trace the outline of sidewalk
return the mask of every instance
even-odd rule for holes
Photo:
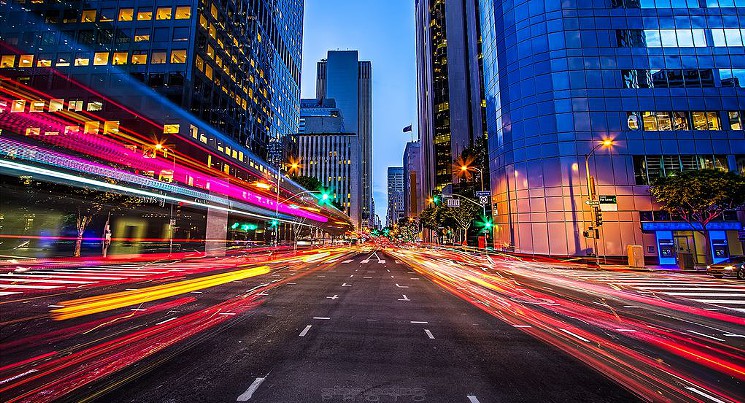
[[[600,264],[598,267],[588,264],[587,267],[589,269],[615,271],[630,271],[653,272],[667,272],[676,273],[699,274],[706,274],[706,267],[699,267],[695,269],[681,269],[674,265],[650,265],[643,267],[630,267],[626,265]]]

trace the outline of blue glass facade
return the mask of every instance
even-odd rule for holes
[[[745,1],[692,1],[586,0],[508,1],[480,0],[480,4],[493,202],[497,205],[495,238],[497,247],[513,247],[520,252],[560,255],[587,255],[592,249],[591,241],[581,235],[590,224],[584,156],[603,139],[613,139],[612,149],[599,149],[589,158],[591,174],[597,178],[596,194],[616,196],[617,204],[603,212],[599,254],[625,256],[627,245],[642,244],[649,259],[659,258],[660,233],[642,228],[642,222],[669,221],[650,198],[647,184],[655,178],[676,171],[716,167],[745,174],[745,134],[742,121],[745,105]],[[687,248],[701,259],[704,253],[703,239],[693,232],[669,231],[678,250]],[[715,242],[727,242],[730,254],[742,253],[742,242],[737,239],[737,231],[720,231]],[[733,214],[724,217],[740,229],[741,225]]]

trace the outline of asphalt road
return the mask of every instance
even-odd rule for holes
[[[257,309],[235,318],[231,324],[211,334],[170,359],[100,398],[101,402],[201,402],[254,401],[258,402],[427,401],[435,402],[598,401],[634,401],[634,396],[569,356],[494,318],[417,275],[385,254],[350,256],[295,282],[269,292],[265,303]]]
[[[743,354],[741,284],[733,281],[658,274],[595,272],[556,269],[550,265],[498,260],[445,251],[407,250],[365,252],[355,249],[332,249],[277,256],[259,253],[225,258],[27,271],[0,278],[4,294],[0,300],[0,401],[198,402],[523,402],[631,402],[650,395],[672,400],[737,401],[742,394]]]

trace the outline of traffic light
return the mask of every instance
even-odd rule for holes
[[[274,219],[273,219],[269,221],[269,223],[271,228],[276,228],[278,226],[279,222],[278,220]]]
[[[325,189],[321,189],[321,192],[319,196],[319,200],[318,201],[319,205],[325,205],[323,204],[329,205],[331,204],[332,196],[329,190]]]
[[[441,201],[442,200],[441,195],[437,194],[439,195],[434,195],[432,200],[435,205],[440,205]]]
[[[598,208],[596,206],[595,211],[595,226],[598,227],[602,225],[603,224],[602,211]]]
[[[493,227],[493,223],[489,217],[482,217],[481,225],[483,229],[484,232],[489,232]]]

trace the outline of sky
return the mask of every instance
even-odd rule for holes
[[[401,166],[406,142],[411,140],[411,133],[402,133],[403,127],[413,123],[416,140],[416,78],[414,0],[305,0],[302,84],[301,93],[302,98],[315,98],[316,62],[326,57],[327,50],[358,50],[361,60],[372,61],[373,86],[373,195],[376,205],[376,211],[384,225],[387,206],[387,166]]]

